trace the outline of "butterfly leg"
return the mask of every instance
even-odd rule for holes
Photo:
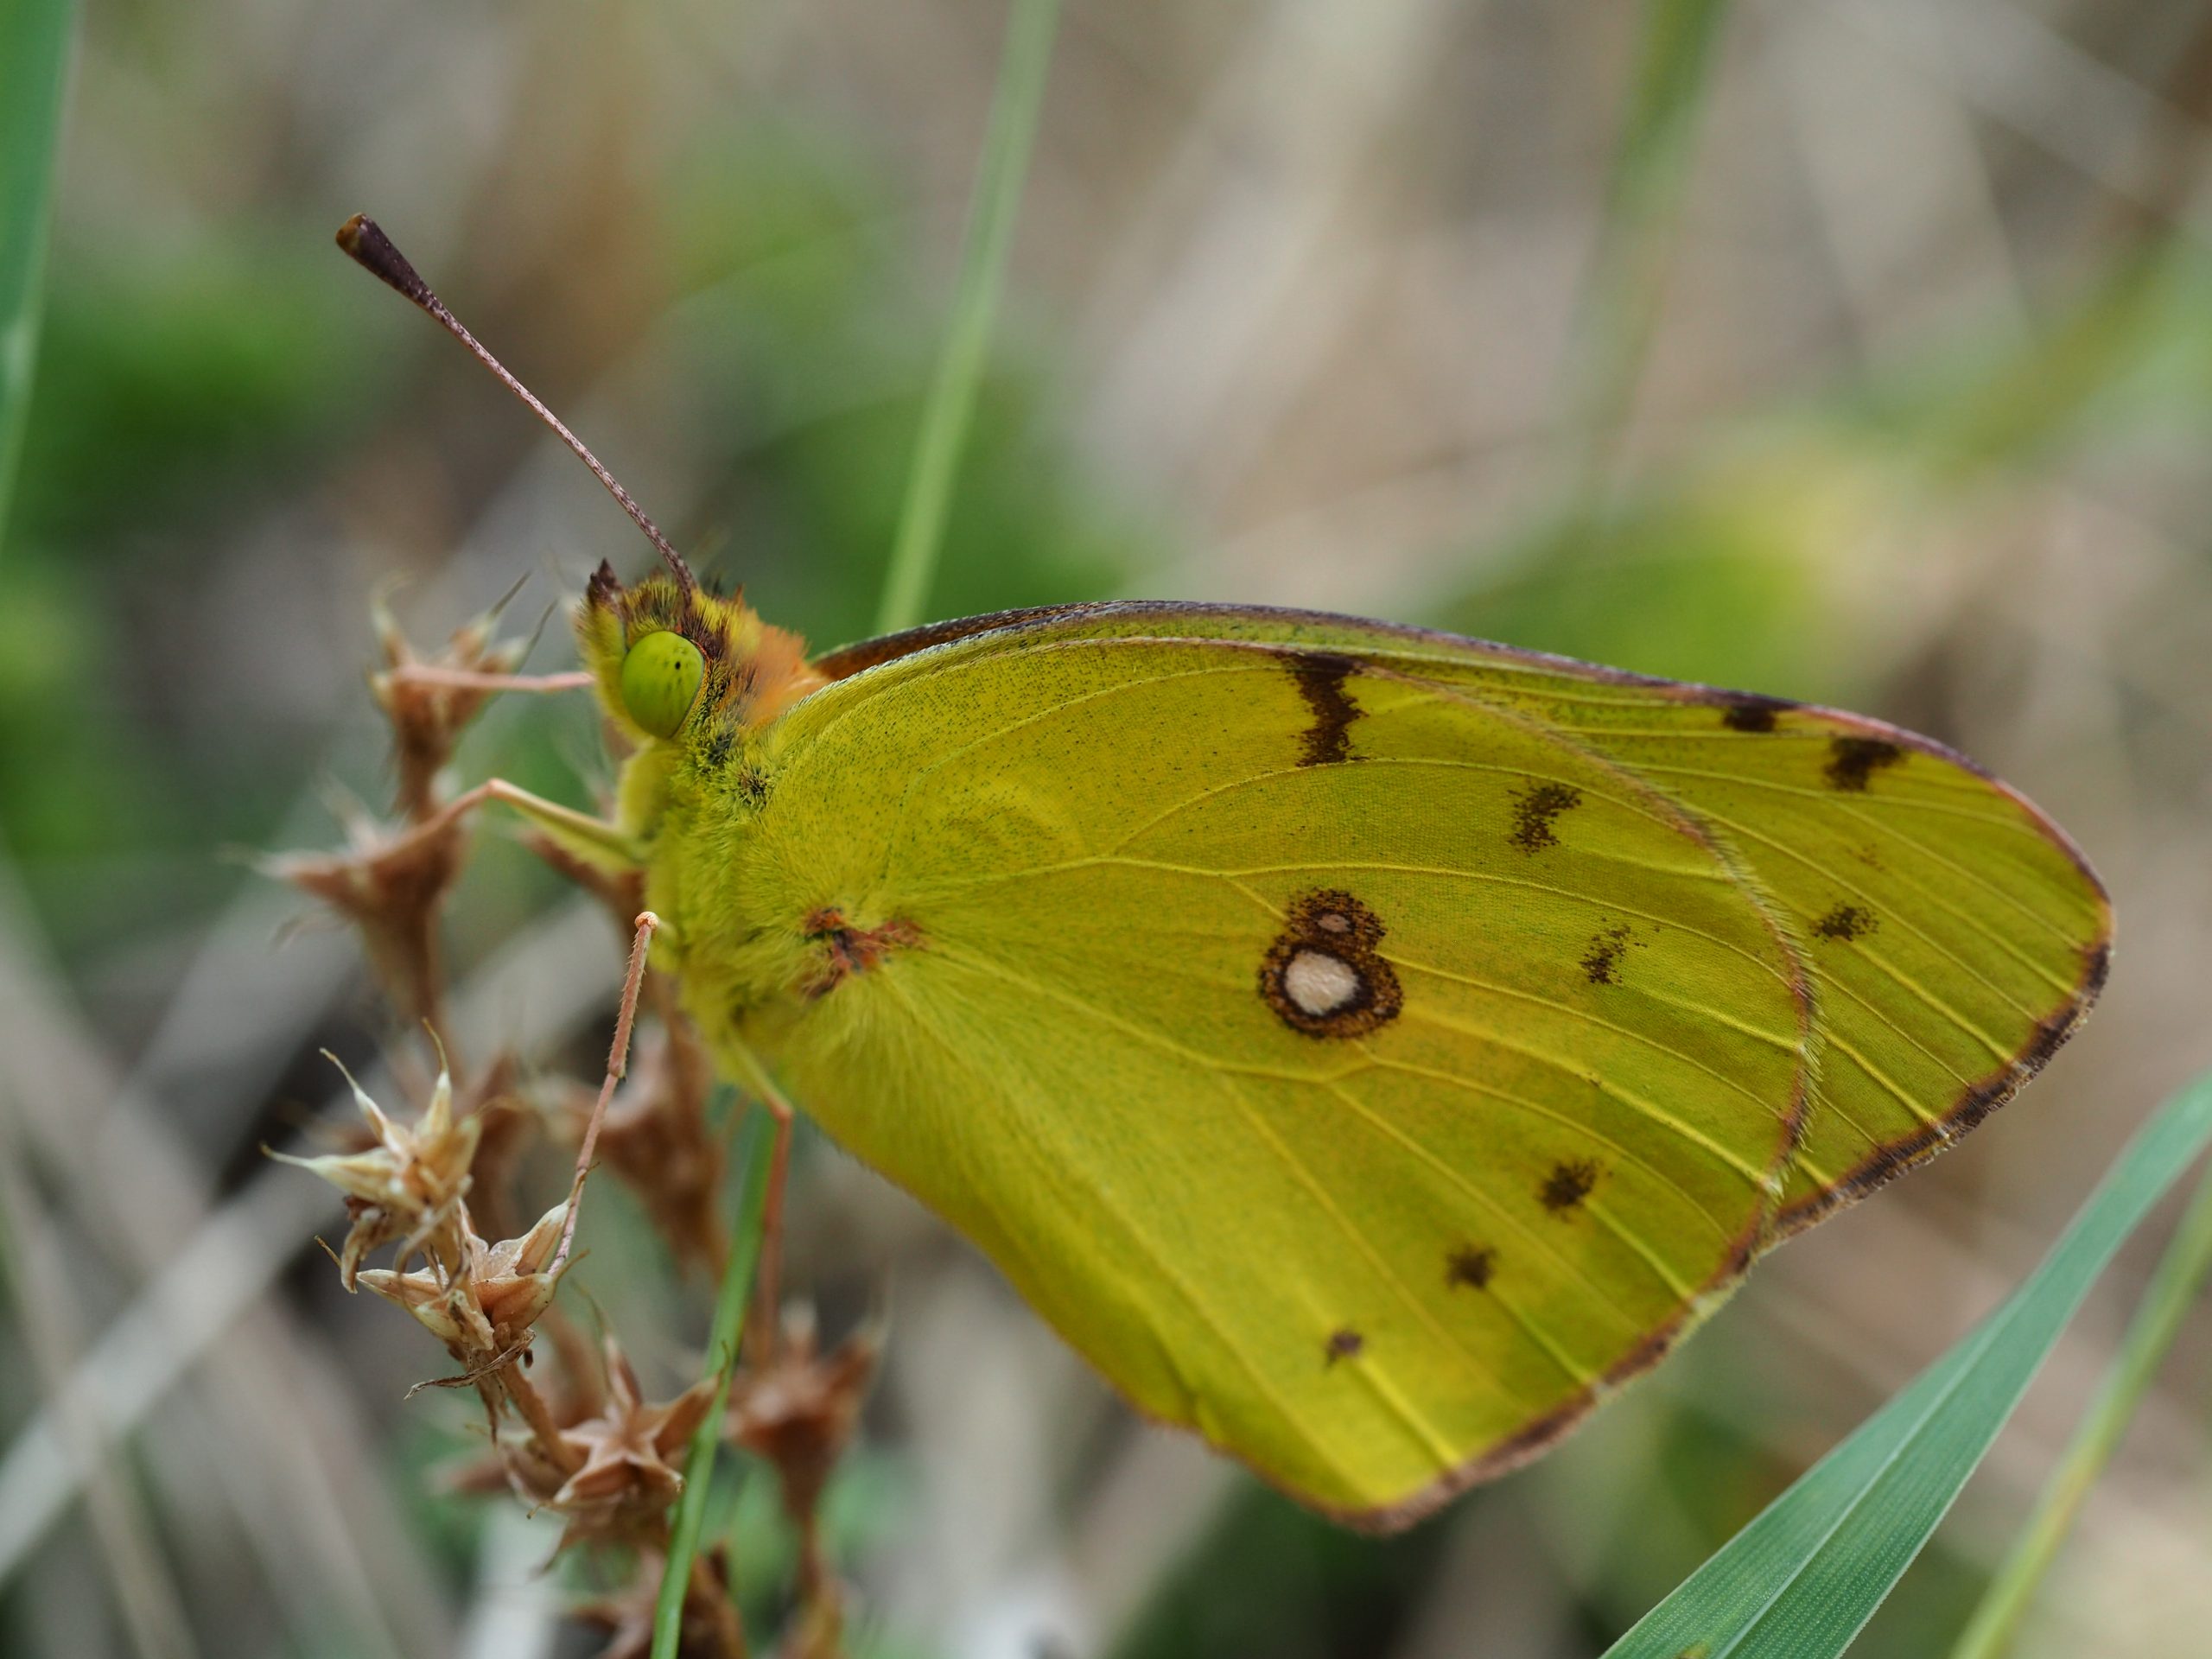
[[[488,692],[518,691],[537,694],[550,694],[589,688],[596,683],[589,672],[576,671],[536,676],[524,676],[448,667],[436,664],[410,663],[386,671],[386,677],[395,683]]]
[[[558,1249],[549,1271],[556,1276],[568,1258],[578,1218],[582,1192],[593,1162],[600,1132],[615,1088],[626,1074],[630,1046],[651,938],[660,925],[658,917],[647,910],[637,917],[606,1074],[582,1139]]]
[[[497,778],[478,785],[440,808],[437,820],[449,822],[462,817],[487,801],[497,800],[513,807],[566,848],[571,849],[595,863],[632,871],[640,862],[639,850],[632,840],[612,823],[550,801]]]

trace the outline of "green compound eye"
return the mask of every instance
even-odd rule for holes
[[[703,677],[703,659],[699,648],[678,633],[664,631],[645,636],[626,652],[620,667],[620,683],[624,703],[631,717],[643,728],[658,738],[671,738],[684,723],[697,697]]]

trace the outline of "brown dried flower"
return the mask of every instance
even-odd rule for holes
[[[346,823],[348,848],[343,853],[283,855],[263,861],[264,872],[294,885],[335,909],[359,929],[372,968],[396,1006],[435,1031],[443,1030],[443,976],[436,925],[443,903],[462,867],[468,838],[466,813],[449,811],[429,817],[397,834],[387,833],[363,814],[350,815]]]
[[[470,1170],[478,1151],[480,1119],[454,1116],[450,1072],[442,1065],[423,1116],[411,1126],[397,1123],[384,1113],[335,1057],[324,1052],[343,1073],[374,1139],[368,1150],[306,1158],[276,1152],[272,1156],[319,1175],[346,1192],[351,1225],[339,1255],[342,1282],[353,1291],[362,1259],[388,1242],[401,1241],[397,1263],[402,1268],[420,1250],[450,1271],[461,1262],[461,1202],[471,1187]]]
[[[524,682],[515,676],[528,642],[494,640],[494,628],[505,600],[454,632],[443,652],[428,662],[418,657],[379,599],[373,611],[385,669],[371,676],[371,690],[391,727],[398,809],[406,821],[404,830],[387,831],[360,810],[346,814],[346,851],[331,854],[293,854],[264,861],[264,869],[331,905],[360,929],[372,968],[396,1003],[414,1018],[442,1031],[443,982],[435,924],[461,866],[467,842],[466,811],[441,802],[438,779],[461,733],[495,691],[512,685],[541,690],[566,683],[561,676]]]
[[[565,1200],[550,1210],[523,1236],[488,1245],[472,1228],[465,1205],[461,1208],[459,1262],[450,1269],[436,1262],[409,1273],[387,1269],[363,1270],[359,1282],[404,1308],[445,1344],[471,1379],[517,1357],[531,1340],[531,1328],[551,1302],[561,1271],[550,1268],[558,1250],[569,1205]]]
[[[734,1385],[727,1426],[729,1436],[770,1463],[778,1475],[784,1507],[799,1534],[798,1609],[782,1650],[798,1659],[831,1659],[843,1652],[843,1597],[821,1537],[819,1500],[831,1472],[850,1441],[880,1351],[882,1333],[874,1325],[861,1327],[828,1355],[820,1354],[811,1310],[800,1309],[785,1322],[784,1340],[764,1362],[741,1370]]]
[[[784,1339],[764,1362],[747,1364],[734,1380],[727,1428],[730,1437],[771,1464],[779,1476],[786,1511],[798,1522],[812,1513],[831,1471],[849,1442],[881,1351],[881,1330],[864,1325],[827,1355],[821,1353],[811,1310],[794,1309],[785,1323]]]
[[[371,691],[392,727],[398,809],[413,823],[429,817],[438,804],[437,780],[461,734],[493,693],[492,684],[469,683],[469,677],[512,676],[527,651],[527,640],[495,640],[496,624],[505,599],[454,632],[442,652],[426,662],[416,653],[380,596],[372,601],[372,614],[385,669],[370,677]],[[426,667],[437,671],[432,674],[412,672]]]
[[[668,1510],[683,1490],[682,1464],[691,1436],[710,1406],[715,1379],[709,1376],[663,1405],[645,1402],[633,1369],[611,1337],[605,1344],[606,1395],[596,1413],[555,1430],[556,1443],[549,1447],[532,1441],[500,1446],[512,1482],[524,1496],[563,1516],[568,1524],[562,1547],[586,1539],[613,1538],[633,1542],[664,1538]]]

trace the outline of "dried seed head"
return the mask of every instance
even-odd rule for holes
[[[570,1535],[621,1535],[645,1522],[659,1523],[683,1488],[681,1466],[691,1435],[712,1403],[715,1379],[705,1377],[671,1402],[657,1406],[645,1402],[635,1374],[611,1338],[607,1347],[608,1398],[603,1412],[563,1431],[563,1441],[584,1452],[584,1461],[547,1504],[568,1518]]]
[[[271,1155],[320,1175],[346,1193],[352,1224],[339,1254],[341,1277],[348,1291],[354,1290],[362,1259],[385,1243],[399,1241],[398,1268],[420,1251],[450,1272],[462,1256],[462,1201],[471,1187],[471,1167],[478,1149],[480,1120],[474,1116],[454,1118],[450,1074],[442,1065],[427,1108],[414,1125],[401,1125],[386,1116],[339,1061],[326,1052],[345,1076],[374,1141],[370,1148],[352,1154],[304,1157],[278,1153]]]
[[[785,1324],[785,1338],[764,1364],[741,1370],[734,1383],[727,1427],[729,1437],[772,1464],[778,1475],[786,1510],[794,1521],[805,1525],[833,1469],[849,1443],[880,1352],[881,1332],[872,1324],[857,1330],[830,1354],[820,1354],[811,1313],[801,1308]]]
[[[461,677],[508,677],[515,673],[529,647],[527,639],[499,640],[494,637],[499,616],[515,589],[495,605],[454,632],[442,653],[427,659],[418,655],[401,631],[380,594],[372,602],[372,615],[385,668],[370,677],[371,691],[391,727],[397,779],[397,806],[411,823],[427,818],[438,806],[437,781],[460,736],[493,692],[490,684],[469,684]],[[449,680],[413,671],[426,668],[457,677]]]
[[[549,1269],[557,1251],[568,1207],[565,1201],[548,1211],[525,1235],[487,1245],[470,1225],[465,1205],[459,1211],[460,1250],[458,1264],[449,1271],[436,1262],[410,1273],[380,1268],[359,1273],[359,1283],[404,1307],[442,1342],[470,1381],[518,1356],[531,1341],[531,1328],[552,1300],[560,1274]]]
[[[372,969],[395,1006],[434,1031],[442,1028],[443,973],[436,926],[445,899],[462,867],[468,839],[466,815],[446,811],[390,836],[362,823],[349,826],[349,849],[341,854],[288,854],[262,861],[264,873],[286,880],[333,907],[359,930]]]
[[[683,1488],[681,1468],[690,1438],[711,1404],[715,1379],[707,1376],[672,1400],[658,1405],[646,1402],[632,1367],[611,1337],[604,1347],[605,1395],[598,1411],[556,1430],[558,1445],[549,1448],[534,1440],[499,1443],[510,1482],[526,1500],[563,1516],[568,1524],[562,1547],[588,1539],[653,1545],[664,1538],[668,1510]]]

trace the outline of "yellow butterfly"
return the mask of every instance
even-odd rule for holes
[[[777,1072],[832,1137],[957,1226],[1142,1413],[1199,1433],[1294,1497],[1352,1525],[1389,1529],[1539,1453],[1710,1313],[1763,1250],[1949,1144],[2011,1096],[2078,1025],[2104,976],[2112,916],[2099,881],[2065,835],[2017,793],[1938,744],[1859,715],[1637,676],[1441,633],[1303,612],[1158,602],[1072,606],[958,620],[807,658],[797,639],[703,588],[594,461],[669,565],[626,588],[602,563],[577,613],[580,645],[607,715],[633,741],[611,824],[500,790],[581,854],[639,870],[687,1006],[734,1077]],[[486,357],[372,224],[356,220],[340,240]]]

